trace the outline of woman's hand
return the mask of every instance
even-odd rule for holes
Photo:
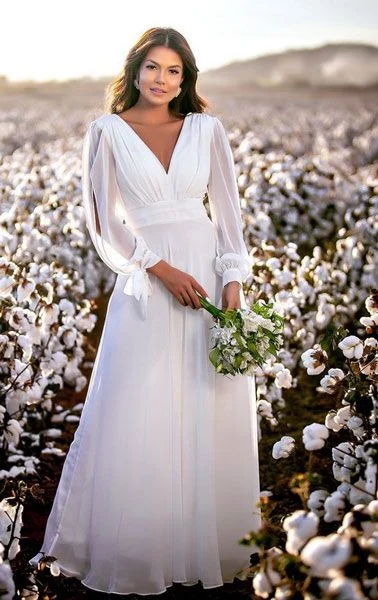
[[[152,273],[157,276],[178,301],[183,306],[189,306],[194,309],[202,308],[202,306],[195,290],[196,290],[205,298],[209,295],[204,288],[198,283],[196,279],[187,273],[172,266],[163,259],[156,264],[146,269],[147,271]]]
[[[241,308],[240,293],[241,286],[238,281],[231,281],[223,287],[222,296],[222,310],[230,309],[234,309]]]

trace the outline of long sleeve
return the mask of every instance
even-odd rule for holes
[[[84,138],[82,153],[82,198],[86,221],[86,225],[97,253],[106,265],[115,273],[127,276],[124,293],[129,295],[133,295],[141,302],[142,316],[146,318],[147,301],[152,292],[152,288],[148,273],[146,269],[162,259],[148,248],[143,237],[138,235],[122,221],[123,217],[117,210],[122,200],[116,176],[115,161],[109,138],[105,129],[97,121],[91,121]]]
[[[224,126],[218,118],[214,116],[214,125],[210,148],[210,173],[208,185],[208,194],[211,217],[217,231],[217,253],[215,267],[216,272],[222,277],[223,286],[232,281],[237,281],[241,284],[249,275],[252,263],[243,237],[243,228],[240,205],[239,192],[236,179],[233,155]]]

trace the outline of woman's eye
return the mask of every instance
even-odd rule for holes
[[[171,73],[177,74],[180,73],[176,70],[173,69],[172,68]],[[147,68],[156,68],[156,66],[154,65],[147,65]]]

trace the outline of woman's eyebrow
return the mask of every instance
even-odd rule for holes
[[[159,63],[151,59],[147,59],[147,60],[152,62],[160,66]],[[177,67],[181,68],[181,66],[179,65],[170,65],[170,69],[172,67]]]

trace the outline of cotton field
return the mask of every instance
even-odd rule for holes
[[[378,598],[378,506],[377,483],[378,443],[376,425],[378,397],[378,114],[375,94],[342,93],[312,98],[298,93],[227,100],[215,97],[212,111],[225,123],[234,155],[244,223],[244,234],[254,266],[244,288],[248,303],[259,298],[272,301],[285,322],[284,343],[275,362],[267,364],[256,376],[260,432],[263,527],[257,534],[246,531],[241,544],[258,544],[259,550],[247,572],[251,598],[306,598]],[[0,522],[2,598],[25,598],[52,597],[61,575],[51,559],[39,573],[26,564],[38,544],[32,545],[33,524],[27,521],[28,506],[41,502],[52,464],[59,470],[84,402],[74,400],[86,391],[98,335],[94,336],[100,302],[110,294],[116,276],[100,261],[90,241],[81,204],[81,143],[88,122],[102,113],[62,105],[50,98],[27,101],[21,114],[14,98],[7,98],[0,113],[0,175],[1,203],[0,228],[0,365],[1,371],[0,436],[2,497]],[[78,598],[83,592],[66,592],[61,598]]]

